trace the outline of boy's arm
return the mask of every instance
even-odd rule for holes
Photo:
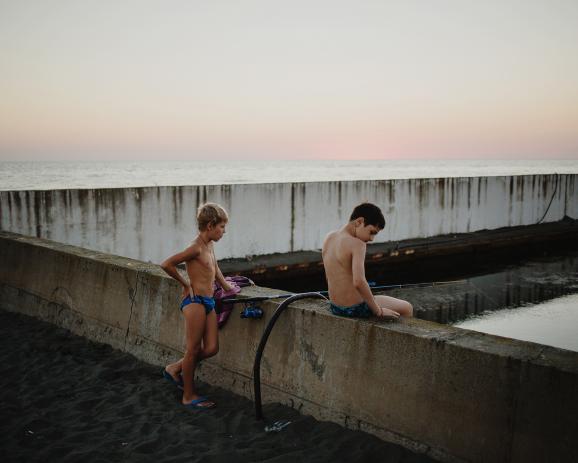
[[[352,269],[353,285],[362,297],[374,314],[379,317],[383,316],[383,312],[378,304],[377,304],[365,277],[365,266],[366,244],[360,241],[354,244],[352,251]]]
[[[178,271],[176,267],[180,263],[195,259],[200,254],[198,246],[194,244],[185,249],[185,250],[170,257],[161,263],[161,267],[167,274],[180,283],[183,287],[185,292],[189,293],[193,297],[194,293],[190,283],[186,280],[183,277]]]
[[[215,258],[215,263],[216,279],[223,289],[225,291],[230,291],[232,288],[230,284],[225,280],[225,278],[222,273]]]

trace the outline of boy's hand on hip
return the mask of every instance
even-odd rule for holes
[[[188,295],[190,295],[191,299],[194,297],[194,292],[191,285],[187,285],[189,286],[183,286],[182,296],[183,298],[187,296]]]

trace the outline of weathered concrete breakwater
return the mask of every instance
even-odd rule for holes
[[[281,316],[265,352],[262,371],[264,400],[288,403],[306,414],[361,429],[448,461],[572,461],[577,459],[578,409],[578,353],[482,334],[419,320],[391,324],[338,318],[328,313],[323,302],[299,301]],[[94,340],[104,342],[158,366],[182,353],[183,330],[177,305],[179,288],[154,265],[39,239],[0,232],[0,304],[3,309],[21,311],[59,325]],[[251,398],[251,375],[254,353],[263,329],[276,304],[272,302],[264,305],[267,316],[262,320],[242,320],[233,316],[222,332],[220,354],[202,365],[201,378]],[[247,288],[243,294],[267,292],[258,288]]]
[[[327,182],[104,189],[37,191],[0,191],[0,229],[54,240],[95,250],[158,263],[175,251],[175,243],[188,243],[194,231],[194,216],[197,205],[208,200],[222,203],[230,213],[230,232],[217,249],[218,259],[319,250],[326,233],[344,223],[355,205],[366,199],[381,206],[387,218],[386,230],[377,237],[376,243],[394,242],[379,252],[389,257],[392,251],[400,259],[410,251],[410,241],[444,235],[457,247],[464,245],[450,235],[560,221],[565,217],[578,218],[578,176],[574,174],[547,175]]]

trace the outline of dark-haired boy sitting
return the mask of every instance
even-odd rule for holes
[[[350,217],[350,221],[341,228],[328,234],[324,241],[322,249],[322,256],[327,280],[332,314],[349,317],[369,317],[373,315],[392,319],[396,319],[400,316],[411,317],[413,313],[413,306],[406,301],[383,295],[374,296],[371,291],[366,279],[364,266],[366,253],[366,243],[372,241],[379,231],[385,227],[385,220],[380,208],[370,203],[363,203],[355,207]]]

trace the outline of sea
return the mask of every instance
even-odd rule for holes
[[[147,161],[0,161],[0,190],[38,190],[135,187],[263,183],[365,180],[377,180],[418,178],[458,177],[578,173],[578,159],[572,160],[398,160],[324,161],[302,160],[285,161],[259,160]]]

